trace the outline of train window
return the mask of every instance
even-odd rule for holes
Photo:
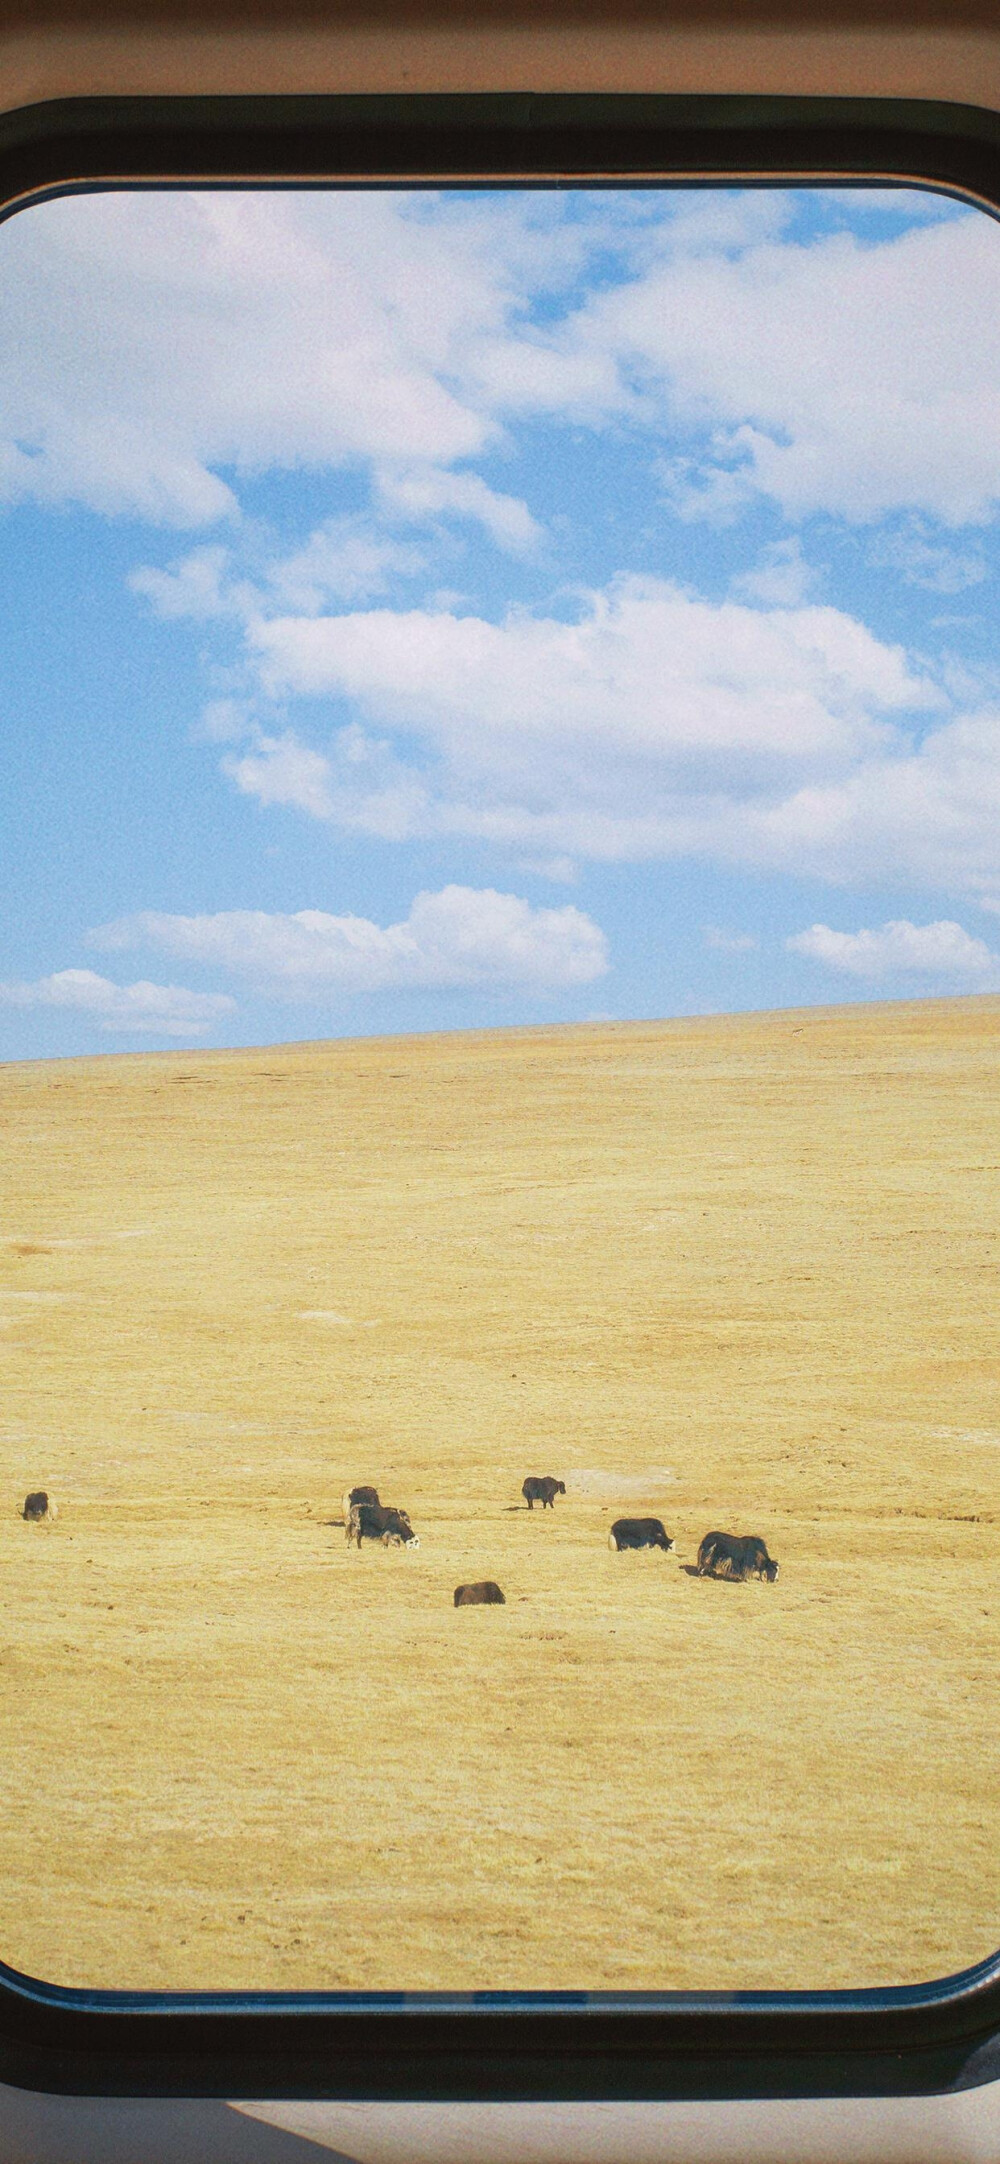
[[[0,233],[0,286],[12,333],[3,370],[8,934],[0,995],[7,1195],[0,1248],[3,1626],[0,1954],[27,1976],[86,1990],[479,1993],[821,1992],[922,1985],[983,1961],[999,1942],[996,1245],[1000,1189],[1000,713],[994,635],[1000,489],[1000,231],[983,209],[922,187],[794,186],[111,190],[32,203]]]

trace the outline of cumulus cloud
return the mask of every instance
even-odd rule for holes
[[[393,579],[421,571],[425,559],[416,547],[375,529],[369,520],[335,517],[313,531],[303,545],[286,556],[268,559],[259,551],[252,579],[238,571],[234,549],[225,545],[198,546],[166,567],[139,566],[128,576],[129,589],[149,601],[155,613],[163,619],[251,618],[270,608],[317,614],[330,602],[355,603],[385,593]]]
[[[805,559],[798,536],[791,536],[770,546],[756,566],[734,579],[732,591],[737,598],[759,601],[769,606],[795,608],[806,601],[818,583],[819,573]]]
[[[839,208],[853,217],[860,211],[864,214],[877,216],[894,215],[911,224],[919,220],[936,221],[963,216],[965,206],[957,199],[941,190],[904,183],[883,187],[861,186],[849,183],[808,190],[815,199],[833,208]]]
[[[280,606],[309,614],[319,613],[330,601],[356,603],[384,593],[394,577],[416,575],[424,565],[419,549],[375,529],[369,521],[335,517],[313,531],[302,548],[269,566],[267,579],[272,596]]]
[[[200,993],[176,986],[143,981],[121,986],[87,969],[67,969],[32,982],[0,984],[0,1002],[19,1007],[47,1007],[68,1010],[88,1016],[102,1029],[115,1032],[151,1032],[161,1035],[185,1037],[202,1032],[225,1015],[235,1011],[236,1003],[229,995]]]
[[[67,198],[23,211],[4,231],[5,294],[19,326],[0,377],[0,494],[50,503],[74,501],[184,527],[237,518],[242,478],[266,471],[366,465],[395,509],[413,518],[476,518],[502,547],[528,549],[538,537],[532,512],[518,497],[499,493],[469,466],[501,442],[509,418],[549,415],[595,429],[624,419],[663,444],[671,430],[689,439],[673,488],[689,511],[769,495],[794,519],[821,509],[864,521],[906,506],[952,523],[989,516],[1000,497],[1000,235],[982,212],[964,212],[865,243],[844,232],[795,242],[784,234],[791,195],[753,191],[642,200],[501,194],[465,202],[426,194],[216,191]],[[598,270],[589,299],[578,296],[591,264]]]
[[[904,919],[889,921],[878,930],[864,929],[854,933],[841,932],[819,923],[785,941],[788,949],[836,971],[870,981],[879,981],[902,973],[961,983],[1000,983],[1000,960],[982,940],[972,937],[954,920],[942,920],[921,926]]]
[[[854,619],[833,608],[758,610],[735,603],[709,604],[660,579],[623,578],[604,593],[593,593],[573,622],[514,611],[498,626],[474,615],[382,610],[329,617],[260,619],[250,626],[250,641],[267,692],[347,696],[379,719],[420,733],[465,765],[522,765],[538,744],[617,749],[658,760],[740,753],[758,760],[835,759],[879,741],[881,717],[938,703],[934,688],[910,669],[901,648],[884,645]]]
[[[299,809],[316,818],[327,819],[336,816],[336,804],[330,788],[330,763],[324,755],[301,743],[290,733],[279,738],[260,733],[252,751],[240,756],[232,755],[223,760],[223,768],[236,782],[242,793],[255,797],[263,806],[286,805]]]
[[[687,512],[734,509],[755,494],[773,498],[791,520],[822,510],[864,522],[905,506],[954,524],[987,518],[1000,500],[1000,235],[992,218],[974,212],[871,243],[842,232],[807,242],[768,241],[734,255],[713,253],[655,264],[643,278],[613,285],[586,303],[573,328],[572,347],[612,362],[616,380],[655,403],[672,425],[702,442],[675,468],[674,497]]]
[[[129,575],[128,584],[131,590],[149,601],[157,615],[165,619],[207,619],[238,612],[238,603],[229,578],[231,553],[228,548],[216,545],[196,549],[167,569],[140,565]]]
[[[806,785],[815,790],[843,782],[862,764],[909,745],[904,719],[940,708],[944,694],[910,665],[902,649],[879,641],[851,616],[829,607],[767,608],[704,601],[663,580],[626,578],[584,598],[572,619],[513,611],[499,624],[447,610],[368,610],[333,616],[256,618],[247,629],[261,696],[346,700],[358,718],[317,750],[290,731],[260,736],[225,763],[238,788],[265,804],[288,803],[345,827],[393,839],[459,835],[509,848],[534,864],[699,853],[751,856],[765,843],[761,824],[737,834],[745,810],[766,813]]]
[[[273,991],[299,997],[328,990],[349,992],[407,988],[517,988],[530,991],[587,984],[608,969],[607,941],[598,926],[574,905],[555,909],[535,908],[515,895],[451,885],[436,893],[418,893],[405,921],[383,927],[361,917],[308,910],[287,915],[238,910],[193,917],[146,912],[98,929],[91,935],[93,943],[109,951],[147,944],[177,957],[246,974]]]
[[[978,550],[962,550],[930,538],[924,524],[913,522],[907,527],[880,534],[874,538],[869,549],[869,559],[873,565],[897,570],[909,584],[943,594],[956,594],[984,581],[988,575],[988,564]]]
[[[805,785],[777,801],[744,806],[738,836],[730,826],[730,846],[743,851],[742,861],[831,879],[841,884],[892,879],[974,897],[984,907],[1000,895],[1000,709],[987,709],[950,720],[918,742],[898,745],[886,756],[860,760],[851,773],[826,785]],[[716,846],[726,847],[720,831]]]
[[[86,505],[181,527],[238,519],[241,481],[264,472],[367,466],[402,516],[476,519],[505,548],[531,546],[538,533],[527,507],[465,470],[450,490],[447,475],[502,440],[502,416],[478,366],[481,349],[532,347],[532,306],[564,291],[596,249],[630,255],[630,220],[616,240],[614,215],[601,196],[570,218],[560,197],[435,198],[432,192],[212,192],[69,197],[22,212],[4,231],[5,297],[19,328],[0,374],[0,498]],[[614,403],[613,369],[596,364]]]
[[[5,286],[18,323],[0,386],[0,491],[46,502],[79,500],[101,511],[128,510],[165,524],[196,525],[233,514],[236,500],[228,474],[382,460],[450,463],[482,451],[493,423],[446,383],[456,341],[501,324],[508,306],[506,263],[490,259],[488,237],[473,218],[443,227],[409,215],[396,194],[204,193],[67,198],[22,212],[4,232]]]
[[[446,514],[480,522],[500,547],[519,555],[537,548],[543,531],[522,500],[493,490],[476,473],[451,472],[427,467],[397,473],[383,472],[379,478],[382,501],[391,510],[415,520]]]
[[[245,701],[232,698],[219,698],[206,702],[191,733],[194,740],[219,743],[240,741],[253,731],[254,724],[253,707]]]
[[[957,679],[936,684],[906,656],[833,607],[709,603],[663,580],[627,578],[585,598],[572,619],[513,610],[500,624],[445,608],[250,619],[246,634],[257,699],[345,702],[356,718],[313,743],[293,728],[264,729],[247,701],[214,701],[202,730],[234,745],[222,763],[240,791],[266,806],[287,805],[344,829],[390,841],[463,838],[511,852],[521,865],[566,878],[579,862],[680,857],[849,884],[894,881],[974,898],[981,907],[1000,902],[1000,708],[954,708],[975,687]]]

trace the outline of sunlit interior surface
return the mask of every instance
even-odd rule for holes
[[[920,189],[114,192],[39,203],[0,230],[0,490],[5,546],[3,960],[0,966],[0,1563],[0,1959],[62,1985],[163,1989],[724,1991],[916,1984],[982,1960],[1000,1941],[996,1824],[1000,1418],[1000,673],[995,638],[1000,492],[1000,230],[983,211]]]

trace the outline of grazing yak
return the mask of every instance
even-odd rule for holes
[[[454,1604],[455,1608],[467,1605],[505,1605],[505,1596],[496,1581],[480,1581],[457,1586],[454,1593]]]
[[[673,1537],[668,1536],[661,1521],[654,1517],[641,1518],[624,1518],[616,1521],[609,1532],[608,1545],[614,1551],[656,1547],[668,1552],[674,1549]]]
[[[379,1498],[376,1488],[358,1484],[345,1493],[342,1499],[343,1522],[348,1523],[352,1506],[356,1504],[367,1504],[375,1507],[379,1506]]]
[[[716,1531],[705,1535],[698,1550],[697,1573],[743,1582],[752,1577],[773,1582],[778,1578],[778,1563],[770,1558],[764,1541],[756,1536],[736,1536]]]
[[[554,1508],[554,1499],[556,1495],[566,1493],[565,1483],[550,1476],[528,1476],[522,1486],[522,1494],[527,1502],[528,1510],[532,1510],[535,1501],[540,1501],[543,1507]]]
[[[50,1502],[46,1491],[33,1491],[26,1496],[21,1516],[28,1522],[38,1522],[45,1519],[55,1520],[58,1514],[56,1505]]]
[[[386,1506],[357,1503],[352,1505],[348,1517],[346,1538],[349,1545],[353,1540],[360,1550],[362,1539],[379,1540],[385,1546],[402,1544],[408,1548],[420,1547],[406,1511]]]

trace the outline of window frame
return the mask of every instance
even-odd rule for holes
[[[225,2097],[240,2094],[381,2101],[559,2101],[911,2096],[944,2093],[1000,2080],[1000,1951],[974,1967],[922,1986],[825,1992],[669,1993],[160,1993],[72,1990],[27,1977],[0,1962],[0,2083],[71,2095]],[[886,98],[505,93],[78,98],[44,103],[0,115],[0,220],[53,195],[132,187],[671,185],[905,184],[937,187],[1000,217],[1000,115],[976,106]]]

